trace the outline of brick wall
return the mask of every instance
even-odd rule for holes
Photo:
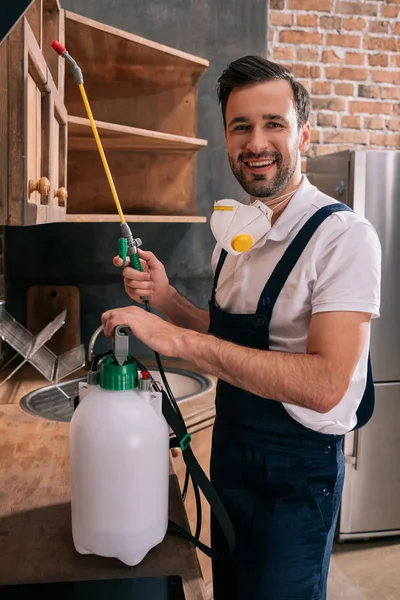
[[[400,0],[270,0],[268,14],[268,58],[288,67],[311,93],[313,110],[311,115],[312,133],[312,144],[308,155],[313,156],[347,149],[362,148],[376,148],[399,149],[400,143]]]

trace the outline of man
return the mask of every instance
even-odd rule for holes
[[[374,228],[363,218],[317,190],[301,173],[300,154],[306,152],[310,143],[309,95],[287,70],[263,58],[250,56],[234,61],[220,77],[218,91],[222,109],[229,160],[234,175],[251,198],[248,206],[225,200],[216,204],[211,224],[218,241],[212,259],[215,276],[209,312],[195,307],[170,285],[163,266],[151,252],[139,251],[144,273],[124,268],[125,290],[138,303],[141,296],[149,296],[151,304],[168,318],[169,323],[135,306],[106,312],[103,316],[104,330],[110,337],[118,324],[127,324],[138,339],[164,355],[185,359],[218,377],[211,468],[211,478],[233,522],[238,544],[230,560],[213,562],[214,600],[324,600],[330,556],[343,484],[344,468],[341,444],[344,433],[363,425],[371,416],[373,404],[373,382],[368,368],[370,319],[379,315],[380,291],[380,245]],[[212,523],[212,544],[217,547],[224,542],[216,524]]]

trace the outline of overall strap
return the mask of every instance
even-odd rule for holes
[[[341,203],[336,203],[320,208],[303,226],[292,241],[273,271],[262,292],[258,306],[257,312],[264,313],[266,303],[268,306],[268,312],[271,313],[273,307],[286,281],[305,248],[318,228],[325,220],[335,212],[344,211],[352,211],[349,207]]]
[[[227,252],[225,249],[221,249],[221,251],[218,263],[216,268],[213,285],[211,299],[211,301],[214,305],[215,302],[216,290],[219,276],[224,263],[227,256]]]

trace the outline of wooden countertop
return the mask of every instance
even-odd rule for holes
[[[21,372],[0,389],[0,584],[152,576],[173,574],[182,576],[187,600],[203,600],[207,597],[196,552],[193,546],[181,538],[168,534],[160,545],[152,549],[142,562],[134,567],[128,567],[116,559],[104,558],[91,555],[80,555],[74,549],[71,532],[70,513],[68,441],[69,424],[47,420],[29,414],[20,407],[19,402],[23,395],[48,383],[28,365]],[[191,430],[197,423],[212,418],[214,413],[213,405],[214,390],[201,397],[179,404]],[[171,460],[170,479],[170,518],[185,527],[189,527],[184,506],[181,499],[178,480]],[[164,367],[177,366],[176,362],[164,360]]]

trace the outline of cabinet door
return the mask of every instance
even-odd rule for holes
[[[4,190],[2,224],[13,225],[30,225],[47,222],[51,220],[65,220],[65,209],[54,212],[53,205],[59,206],[58,199],[54,203],[54,191],[60,188],[60,169],[58,165],[60,158],[60,146],[66,153],[66,112],[51,76],[49,69],[27,19],[23,18],[14,28],[2,46],[2,63],[7,65],[7,105],[6,116],[8,151],[7,165],[2,177],[7,177],[6,181],[2,180],[0,188]],[[62,129],[61,135],[56,139],[57,129],[53,123],[56,117]],[[61,169],[61,184],[65,183],[65,159]]]
[[[211,449],[211,442],[213,426],[211,424],[195,432],[191,432],[192,439],[191,444],[192,450],[205,473],[209,478],[209,468]],[[210,545],[210,507],[204,497],[200,492],[202,508],[202,524],[200,540],[208,546]],[[196,528],[196,504],[193,489],[190,481],[185,503],[185,507],[193,536]],[[208,591],[212,589],[212,579],[211,560],[202,552],[198,550],[197,552],[205,584]],[[186,466],[182,457],[182,453],[179,449],[177,457],[173,458],[181,489],[182,491],[184,483],[186,470]]]
[[[50,159],[49,168],[51,186],[47,211],[47,222],[65,221],[68,194],[67,187],[67,112],[59,94],[53,82],[49,72],[50,92],[50,96],[48,105],[50,126],[49,137],[49,155]]]

